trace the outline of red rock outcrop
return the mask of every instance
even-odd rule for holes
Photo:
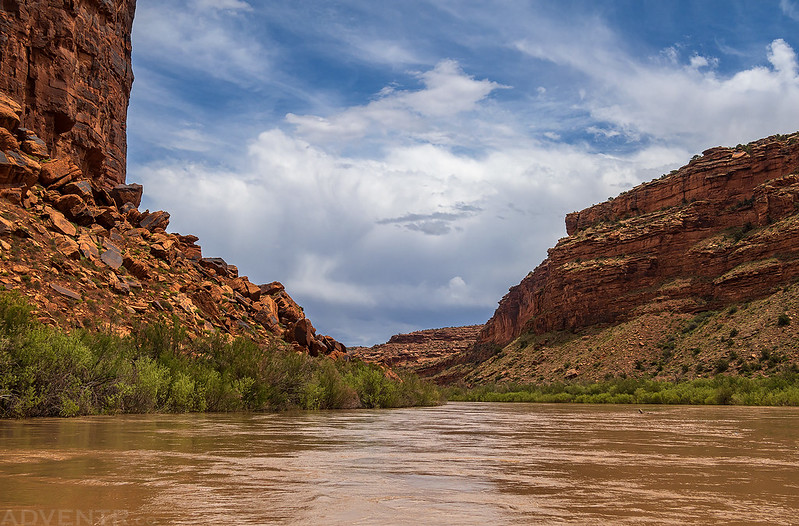
[[[19,127],[34,130],[43,144],[31,143],[28,153],[41,157],[41,147],[46,146],[53,158],[68,159],[89,179],[107,187],[125,182],[126,161],[126,117],[133,76],[131,65],[131,30],[136,0],[2,0],[0,5],[0,90],[21,108]]]
[[[727,304],[761,297],[799,276],[799,134],[776,136],[734,148],[711,148],[674,173],[627,191],[616,198],[566,216],[567,236],[548,252],[548,258],[500,301],[499,307],[479,335],[478,343],[505,346],[524,332],[543,333],[622,321],[634,316],[656,312],[694,312],[715,309]]]
[[[319,334],[281,284],[255,285],[222,258],[204,258],[196,236],[167,233],[170,217],[168,211],[138,211],[144,189],[138,184],[125,184],[126,116],[132,81],[130,36],[136,0],[0,0],[0,199],[0,210],[6,218],[0,221],[0,284],[30,296],[45,322],[68,326],[103,325],[127,332],[134,323],[148,323],[161,314],[177,317],[191,335],[214,331],[268,342],[280,337],[297,351],[317,355],[343,356],[347,349],[333,338]]]
[[[349,349],[353,354],[366,361],[381,363],[390,367],[408,370],[425,377],[431,377],[449,366],[474,344],[482,325],[455,327],[426,330],[392,336],[387,343],[376,345],[370,348],[356,347]]]

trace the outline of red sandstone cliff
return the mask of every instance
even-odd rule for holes
[[[31,299],[43,321],[68,327],[105,326],[125,333],[135,324],[162,316],[178,318],[191,336],[210,331],[247,336],[260,341],[284,340],[298,351],[316,355],[342,356],[347,348],[329,336],[320,335],[279,282],[256,286],[221,258],[204,258],[196,236],[166,233],[170,215],[164,211],[139,211],[143,187],[125,183],[126,143],[125,121],[132,80],[130,35],[136,0],[0,0],[0,216],[0,286],[20,291]]]
[[[86,177],[107,187],[124,182],[126,162],[126,116],[133,75],[131,67],[131,30],[136,0],[1,0],[0,8],[0,90],[22,107],[21,126],[33,130],[44,142],[53,158],[67,158],[73,161]]]
[[[482,326],[481,325],[454,327],[426,330],[392,336],[387,343],[373,346],[369,348],[360,347],[350,348],[351,353],[366,361],[381,363],[391,367],[396,367],[411,371],[422,376],[430,377],[435,375],[452,364],[459,359],[461,355],[473,345]]]
[[[676,172],[629,190],[616,198],[566,216],[568,235],[549,251],[547,259],[516,286],[512,287],[479,335],[478,343],[505,346],[525,331],[537,334],[617,322],[652,312],[694,312],[714,309],[730,303],[762,297],[799,276],[799,133],[788,136],[776,136],[735,148],[712,148]]]

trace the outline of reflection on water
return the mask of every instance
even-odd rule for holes
[[[644,415],[632,406],[602,406],[452,403],[438,408],[255,415],[161,415],[0,421],[0,524],[167,524],[596,524],[795,524],[799,515],[799,410],[792,408],[650,407]]]

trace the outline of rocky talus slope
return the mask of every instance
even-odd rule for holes
[[[397,367],[408,370],[425,377],[435,376],[455,363],[473,345],[482,325],[455,327],[426,330],[392,336],[388,342],[367,348],[363,347],[350,347],[350,352],[364,360],[383,364],[389,367]]]
[[[125,182],[126,154],[126,117],[133,76],[131,65],[131,32],[136,0],[1,0],[0,8],[0,90],[22,107],[21,126],[34,131],[54,158],[68,159],[80,168],[85,178],[110,186]],[[38,147],[32,147],[24,152],[40,157]]]
[[[125,335],[136,325],[152,323],[159,319],[177,320],[194,336],[210,330],[232,335],[245,335],[259,341],[284,340],[298,351],[315,355],[343,356],[347,349],[333,338],[319,334],[279,282],[257,285],[238,275],[238,269],[219,258],[204,258],[196,236],[166,232],[170,216],[166,211],[139,211],[143,187],[135,184],[106,187],[102,178],[89,178],[69,157],[51,158],[45,143],[29,129],[19,128],[22,107],[0,92],[0,206],[0,285],[29,296],[43,322],[66,328],[110,329]]]

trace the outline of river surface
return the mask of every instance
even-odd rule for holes
[[[317,412],[282,414],[158,415],[0,421],[0,526],[21,524],[86,526],[90,524],[141,525],[331,524],[485,525],[493,524],[799,524],[799,408],[695,407],[663,406],[639,408],[627,406],[451,403],[435,408]]]

